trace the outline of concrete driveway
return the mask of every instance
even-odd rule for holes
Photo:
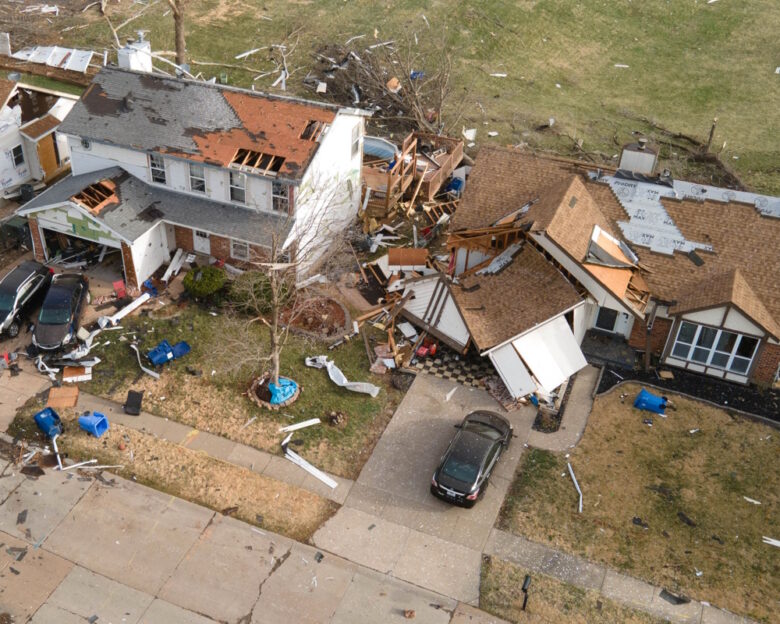
[[[429,491],[430,479],[448,444],[456,432],[454,427],[466,413],[481,408],[504,412],[486,392],[421,373],[416,379],[400,405],[354,485],[342,508],[314,536],[314,544],[346,558],[412,583],[431,588],[443,594],[467,603],[475,603],[478,598],[481,555],[512,479],[535,416],[534,408],[504,414],[513,425],[515,437],[494,471],[485,497],[472,509],[457,508],[434,498]]]

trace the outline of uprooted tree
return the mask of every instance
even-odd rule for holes
[[[319,70],[328,75],[326,97],[341,104],[375,109],[373,121],[385,124],[401,124],[407,129],[416,129],[437,134],[453,128],[458,124],[461,116],[459,110],[451,110],[446,125],[443,118],[444,108],[450,103],[453,87],[451,79],[451,56],[443,40],[439,46],[429,37],[424,42],[414,36],[397,38],[393,41],[364,45],[364,39],[358,39],[349,46],[331,46],[320,51],[316,56],[320,64]]]
[[[348,214],[352,217],[353,194],[358,192],[353,179],[329,178],[320,175],[311,177],[307,183],[301,186],[295,200],[296,206],[307,206],[303,214],[280,220],[279,224],[269,232],[267,245],[261,252],[251,251],[248,264],[251,268],[235,279],[230,289],[230,303],[242,316],[236,315],[227,320],[222,349],[229,359],[228,366],[236,370],[248,364],[262,363],[270,369],[269,380],[278,386],[281,368],[281,355],[288,339],[290,327],[310,306],[319,296],[302,286],[309,275],[343,247],[349,223],[342,217]],[[267,328],[268,344],[258,350],[257,340],[253,337],[252,328],[258,322]]]

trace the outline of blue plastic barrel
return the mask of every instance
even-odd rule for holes
[[[95,412],[91,414],[88,413],[78,418],[79,425],[81,429],[89,433],[97,438],[101,437],[109,428],[109,423],[105,415],[99,412]]]
[[[174,358],[173,348],[172,347],[167,340],[162,340],[158,345],[147,353],[147,357],[154,366],[159,366]]]
[[[177,359],[186,355],[190,352],[191,348],[188,343],[184,341],[179,341],[181,342],[176,343],[172,348],[173,359]]]
[[[665,397],[655,395],[644,389],[642,389],[634,401],[634,407],[644,410],[660,414],[664,414],[667,403],[667,398]]]
[[[51,438],[62,433],[62,426],[60,418],[52,408],[48,407],[34,415],[34,419],[37,425],[45,435]]]

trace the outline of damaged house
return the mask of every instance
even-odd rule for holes
[[[741,383],[771,384],[777,379],[780,362],[780,291],[776,277],[779,259],[776,243],[780,234],[780,199],[692,184],[654,174],[656,154],[644,143],[626,147],[620,169],[605,172],[578,162],[541,157],[511,149],[482,148],[459,207],[451,222],[449,275],[426,275],[405,281],[405,316],[456,350],[464,353],[472,344],[482,356],[489,357],[511,395],[517,399],[534,391],[546,396],[587,363],[580,347],[587,332],[601,332],[620,338],[636,350],[655,355],[665,364]]]
[[[69,94],[6,80],[0,80],[0,187],[5,198],[20,195],[22,185],[42,186],[66,172],[70,164],[70,154],[67,139],[56,134],[57,128],[79,98]]]
[[[170,260],[176,249],[240,265],[250,260],[267,257],[272,246],[281,241],[293,262],[297,251],[306,246],[306,264],[297,266],[301,276],[314,266],[331,244],[331,236],[353,218],[359,207],[364,112],[282,96],[276,96],[208,83],[104,66],[58,129],[70,148],[72,173],[18,210],[29,220],[36,258],[44,262],[68,246],[94,244],[121,251],[125,282],[135,288]]]

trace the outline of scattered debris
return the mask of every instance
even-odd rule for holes
[[[750,498],[746,496],[743,496],[744,500],[754,505],[761,505],[762,503],[760,501]]]
[[[326,368],[330,379],[337,385],[352,391],[368,394],[372,397],[376,397],[380,389],[375,385],[365,382],[350,382],[339,368],[326,356],[320,356],[305,358],[305,364],[310,367],[321,368]]]
[[[568,470],[579,496],[578,512],[582,514],[583,495],[574,473],[570,462],[567,462]]]
[[[140,415],[144,391],[139,391],[129,390],[127,396],[125,403],[123,407],[125,414],[132,415]]]
[[[458,387],[459,386],[456,386],[450,390],[445,397],[445,402],[449,402],[452,397],[456,391]]]
[[[318,424],[321,422],[319,418],[314,418],[298,423],[280,428],[278,433],[288,433],[302,429],[311,426]]]
[[[76,406],[78,402],[79,390],[78,386],[62,386],[50,388],[46,405],[49,407],[62,409],[67,408],[72,408]]]
[[[665,600],[673,605],[687,604],[691,602],[691,599],[683,595],[676,595],[671,593],[663,588],[659,594],[659,597]]]
[[[72,469],[87,466],[93,464],[97,464],[97,459],[90,459],[92,460],[83,461],[79,463],[73,464],[66,467],[62,468],[62,471],[66,471]]]
[[[155,379],[160,379],[160,374],[154,371],[143,366],[139,350],[135,343],[132,343],[128,346],[136,352],[138,362],[139,366],[143,372]]]
[[[762,542],[769,545],[777,547],[780,547],[780,540],[772,538],[766,536],[762,536]]]
[[[79,427],[83,430],[97,438],[100,437],[109,430],[109,424],[108,420],[104,414],[95,411],[91,414],[88,412],[78,418]]]
[[[685,524],[691,527],[696,527],[697,525],[694,521],[689,518],[684,512],[680,511],[679,511],[677,515],[680,520],[681,521]]]
[[[20,525],[25,523],[27,519],[28,513],[28,511],[29,510],[25,509],[23,510],[17,514],[16,525]]]
[[[329,487],[335,489],[339,484],[328,475],[311,464],[295,452],[289,449],[289,444],[291,440],[292,433],[290,433],[281,444],[285,457],[292,462],[302,468]]]
[[[658,414],[663,415],[668,401],[667,397],[662,397],[653,394],[644,389],[641,389],[634,402],[633,406],[639,409],[653,412]]]
[[[639,517],[634,516],[636,517],[633,517],[632,521],[634,525],[642,527],[644,529],[649,529],[649,524],[645,522]]]
[[[257,419],[257,416],[252,416],[243,426],[242,424],[241,430],[245,429],[253,422]]]
[[[128,305],[117,312],[113,315],[108,317],[104,316],[98,318],[98,324],[102,330],[103,329],[111,325],[115,326],[123,318],[134,311],[150,299],[151,295],[147,292],[141,295]]]
[[[689,429],[689,434],[693,435],[699,432],[700,430],[699,428],[695,428],[690,430]]]
[[[415,610],[411,609],[407,609],[403,612],[405,619],[413,619],[417,616]]]

